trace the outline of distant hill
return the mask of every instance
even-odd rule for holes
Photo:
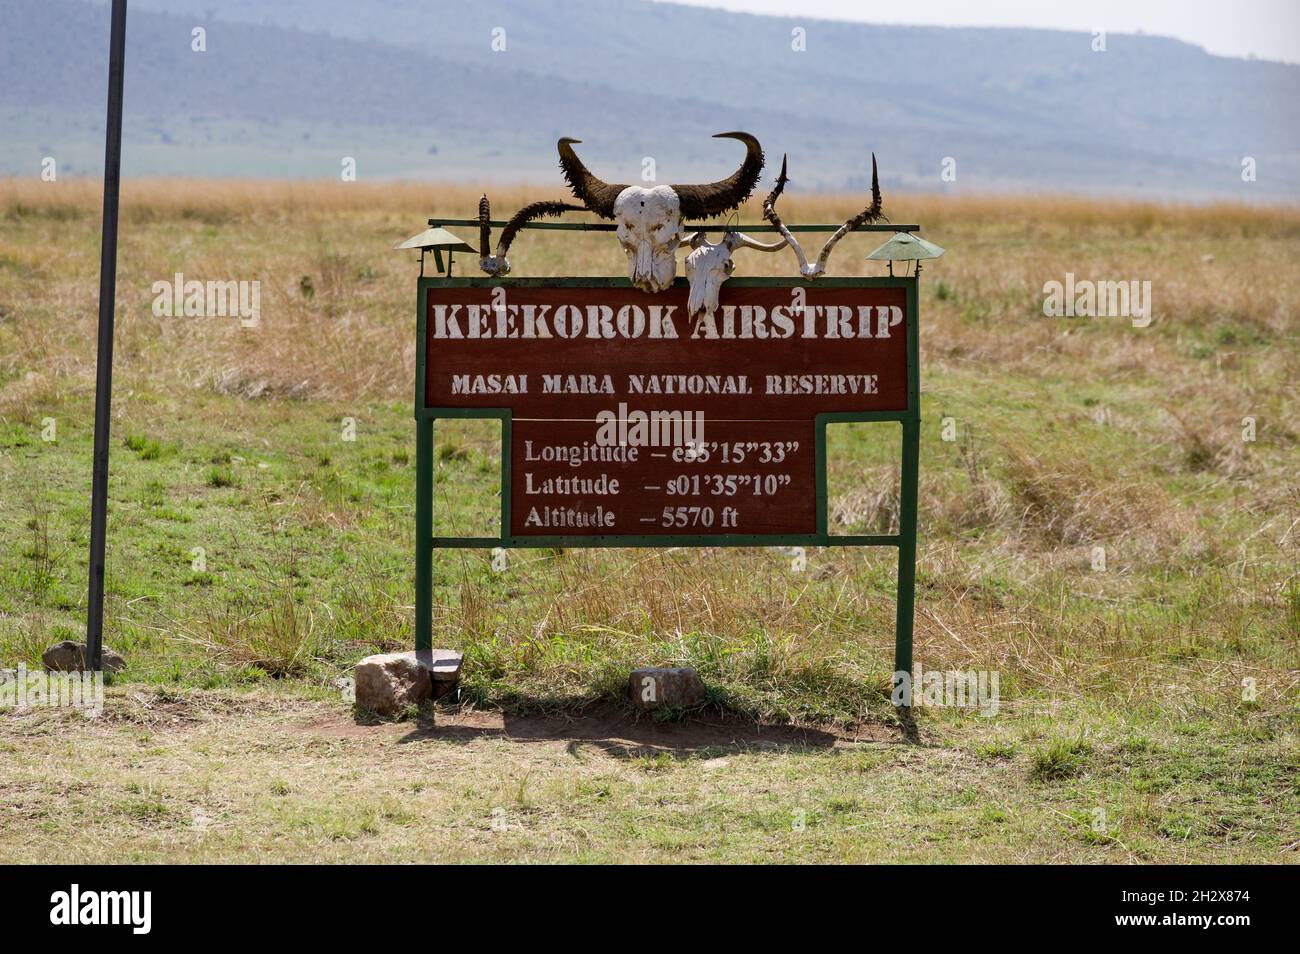
[[[584,139],[583,156],[606,179],[632,181],[644,156],[655,157],[660,181],[712,178],[730,171],[738,157],[737,145],[709,140],[712,132],[741,128],[758,134],[773,159],[788,151],[796,188],[864,188],[869,152],[876,151],[886,187],[920,189],[1069,191],[1191,199],[1226,198],[1293,200],[1300,196],[1300,66],[1216,57],[1178,40],[1111,34],[1105,52],[1092,52],[1089,34],[1035,30],[879,26],[737,14],[634,0],[369,0],[131,0],[124,168],[127,174],[337,176],[343,156],[355,157],[362,178],[401,176],[474,181],[524,178],[558,183],[553,142],[563,134]],[[6,0],[0,43],[0,173],[38,175],[42,156],[53,155],[64,173],[96,173],[101,165],[108,6],[89,0]],[[207,53],[191,51],[191,29],[205,28]],[[1242,183],[1241,162],[1255,158],[1259,181]],[[956,182],[939,179],[945,156],[956,160]],[[806,30],[806,52],[792,50],[791,30]],[[505,50],[492,50],[493,30],[504,30]]]

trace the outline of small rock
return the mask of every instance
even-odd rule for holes
[[[365,658],[355,668],[355,699],[357,706],[385,715],[391,715],[431,697],[432,685],[429,669],[418,660],[414,652],[378,654]]]
[[[69,640],[66,640],[53,645],[44,651],[42,658],[43,663],[49,671],[86,671],[86,645]],[[101,667],[104,672],[119,672],[127,666],[124,657],[105,646],[101,646]]]
[[[395,714],[410,706],[431,698],[438,698],[450,691],[458,680],[463,654],[448,650],[427,650],[380,654],[364,658],[355,668],[355,701],[358,706],[385,715]]]
[[[463,654],[456,651],[438,649],[418,652],[419,658],[429,667],[434,687],[434,697],[441,695],[438,684],[449,685],[455,685],[459,678],[459,674],[463,660]]]
[[[707,691],[697,672],[691,668],[660,668],[650,667],[634,670],[629,676],[629,692],[633,705],[643,709],[677,708],[682,709],[699,708],[707,703]]]

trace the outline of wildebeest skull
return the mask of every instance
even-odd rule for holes
[[[710,243],[700,232],[683,240],[689,241],[692,251],[685,257],[685,268],[690,287],[688,298],[688,313],[692,319],[704,314],[712,315],[718,307],[721,287],[734,271],[734,263],[731,256],[735,248],[742,247],[771,252],[780,250],[787,245],[786,239],[776,243],[761,243],[740,232],[728,231],[720,243]]]
[[[628,258],[629,278],[635,287],[648,292],[660,292],[671,286],[676,270],[676,250],[683,240],[682,225],[684,216],[695,219],[715,216],[736,208],[748,197],[757,182],[763,166],[763,152],[756,138],[744,132],[719,133],[715,138],[734,138],[746,144],[746,156],[738,170],[726,179],[706,184],[676,184],[651,188],[605,183],[589,171],[571,147],[581,141],[567,137],[557,141],[561,169],[574,195],[591,211],[617,223],[616,233]]]

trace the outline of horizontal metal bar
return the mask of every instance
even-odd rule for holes
[[[421,287],[427,289],[510,286],[522,288],[554,288],[561,287],[614,288],[625,289],[633,287],[627,277],[585,276],[499,278],[481,276],[449,277],[436,275],[420,278]],[[914,276],[884,276],[862,277],[836,276],[807,279],[797,275],[785,276],[748,276],[732,277],[727,280],[727,288],[754,287],[857,288],[906,288],[917,280]],[[685,277],[677,276],[672,287],[686,289],[689,283]]]
[[[524,229],[608,232],[617,229],[616,223],[528,222],[523,224]],[[729,225],[723,222],[707,224],[690,224],[682,226],[684,231],[718,232],[728,229],[749,232],[777,232],[777,228],[771,224],[763,223]],[[864,232],[916,232],[921,228],[916,224],[890,224],[870,223],[858,227],[853,231]],[[844,223],[830,224],[808,224],[787,226],[790,232],[816,232],[825,233],[838,231]],[[480,225],[479,219],[438,219],[430,218],[427,223],[431,227],[449,226],[462,227],[476,227]],[[507,224],[507,220],[491,220],[489,224],[494,228],[501,228]]]
[[[789,534],[727,535],[664,535],[649,535],[536,536],[494,538],[488,537],[432,537],[429,545],[434,549],[463,548],[485,549],[498,547],[513,549],[560,547],[568,548],[729,547],[809,546],[820,547],[849,546],[873,546],[898,547],[901,539],[899,535],[793,535]]]

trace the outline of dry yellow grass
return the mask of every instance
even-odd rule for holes
[[[128,180],[122,186],[122,211],[125,217],[195,218],[208,215],[225,219],[266,214],[302,215],[388,211],[459,217],[475,216],[480,193],[489,193],[497,216],[522,204],[565,192],[558,174],[552,186],[536,183],[481,186],[395,180],[377,183],[346,183],[330,180],[148,178]],[[895,221],[919,221],[932,230],[943,224],[980,222],[982,227],[1018,229],[1029,221],[1043,227],[1053,220],[1061,229],[1110,227],[1130,236],[1172,227],[1201,230],[1222,235],[1300,236],[1300,207],[1224,202],[1193,204],[1138,202],[1051,195],[957,195],[904,193],[885,196],[886,210]],[[54,215],[98,214],[103,197],[99,179],[68,178],[56,183],[13,177],[0,179],[0,215],[22,206]],[[857,210],[864,196],[830,193],[801,194],[788,190],[780,203],[801,221],[836,221]],[[766,182],[757,189],[741,221],[758,221],[758,202],[766,190]]]

